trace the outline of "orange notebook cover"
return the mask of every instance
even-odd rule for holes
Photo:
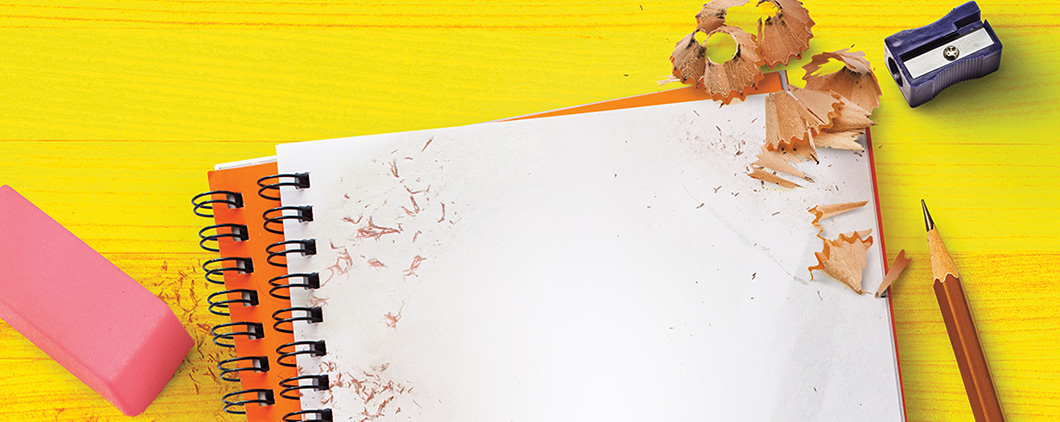
[[[279,206],[279,201],[258,196],[257,179],[277,173],[275,161],[208,172],[210,192],[199,196],[196,204],[197,214],[206,216],[212,213],[215,223],[200,232],[202,246],[208,250],[218,249],[220,257],[206,262],[203,267],[210,282],[223,281],[223,287],[213,288],[209,301],[212,311],[230,314],[232,322],[218,325],[213,331],[215,344],[234,346],[236,358],[219,364],[222,379],[239,381],[240,387],[224,397],[224,409],[232,414],[245,412],[248,421],[280,421],[286,414],[300,410],[298,401],[280,399],[278,386],[283,379],[296,376],[295,368],[277,365],[275,351],[281,345],[293,341],[293,334],[277,331],[271,322],[273,313],[290,305],[290,301],[269,294],[269,280],[287,274],[285,268],[268,264],[267,245],[283,241],[283,235],[265,230],[262,216],[267,210]]]

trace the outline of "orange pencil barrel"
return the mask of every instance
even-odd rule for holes
[[[971,315],[971,310],[966,297],[956,268],[922,200],[927,228],[927,235],[934,279],[934,289],[969,400],[974,417],[977,422],[1003,422],[1004,418],[998,394],[992,381],[986,356],[978,337],[978,333]]]
[[[966,297],[959,279],[953,275],[948,275],[945,280],[935,280],[934,289],[947,329],[974,416],[977,422],[1000,422],[1004,420],[999,398],[992,381],[984,350],[981,345]]]

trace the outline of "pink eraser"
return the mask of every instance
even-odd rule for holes
[[[0,187],[0,317],[79,379],[101,395],[126,415],[135,416],[145,410],[172,377],[194,342],[166,304],[65,228],[7,185]]]

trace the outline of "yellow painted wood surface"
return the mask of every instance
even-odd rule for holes
[[[207,288],[198,265],[212,255],[198,250],[195,232],[205,222],[191,214],[190,196],[207,189],[205,172],[216,163],[272,154],[275,143],[467,124],[658,90],[655,81],[670,73],[668,58],[675,42],[691,30],[702,1],[541,3],[469,0],[459,3],[378,4],[354,1],[90,1],[9,0],[0,6],[0,183],[10,184],[172,306],[199,344],[156,402],[141,417],[125,418],[4,323],[0,323],[0,420],[116,420],[175,421],[242,420],[220,413],[219,395],[233,388],[215,380],[210,364],[228,353],[210,344],[204,327],[221,321],[201,307]],[[1056,48],[1060,1],[978,2],[1005,46],[1002,69],[984,79],[955,85],[920,108],[909,110],[883,65],[883,37],[931,22],[959,3],[951,2],[806,0],[816,24],[810,53],[850,47],[868,52],[884,92],[873,133],[887,247],[892,258],[903,247],[914,261],[893,290],[907,411],[910,421],[969,421],[973,420],[931,288],[919,199],[926,199],[963,276],[1009,421],[1060,421],[1060,225],[1056,224],[1060,207],[1060,111],[1060,49]],[[797,83],[808,55],[787,68]]]

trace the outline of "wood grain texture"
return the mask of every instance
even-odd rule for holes
[[[6,325],[0,323],[0,420],[241,420],[220,413],[219,395],[233,388],[216,381],[210,364],[228,353],[210,344],[204,327],[220,321],[201,306],[207,288],[198,265],[212,256],[197,249],[195,234],[202,221],[191,214],[190,196],[207,189],[205,173],[214,163],[274,154],[275,143],[467,124],[659,90],[655,82],[670,73],[669,55],[677,41],[693,30],[702,2],[586,2],[574,4],[468,0],[460,3],[373,3],[354,1],[81,1],[9,0],[0,3],[0,177],[170,304],[199,344],[156,402],[139,418],[125,418]],[[1060,52],[1053,39],[1060,26],[1060,1],[978,2],[1005,46],[1001,70],[981,80],[955,85],[918,109],[908,108],[883,65],[883,37],[936,20],[957,4],[898,0],[866,4],[834,0],[805,1],[816,24],[809,54],[851,47],[866,51],[884,89],[873,132],[886,242],[892,254],[903,248],[914,261],[892,289],[909,421],[972,421],[971,413],[933,294],[919,199],[926,199],[960,270],[1009,421],[1060,420],[1060,281],[1052,270],[1060,265],[1060,169],[1056,133],[1060,123]],[[798,86],[809,53],[786,67]],[[754,18],[734,11],[733,20]]]

